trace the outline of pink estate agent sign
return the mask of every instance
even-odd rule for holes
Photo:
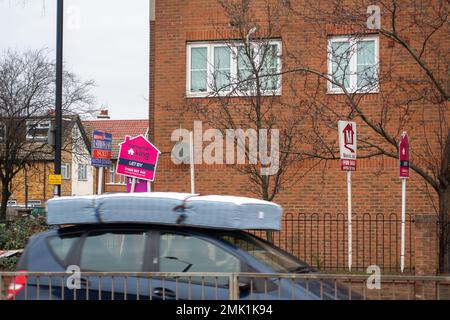
[[[133,138],[126,136],[124,142],[120,143],[119,157],[118,158],[117,173],[130,177],[139,178],[137,179],[153,181],[154,179],[158,158],[160,151],[149,141],[144,136],[140,135]]]

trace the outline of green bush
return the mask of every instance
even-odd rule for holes
[[[15,271],[17,263],[18,263],[19,259],[19,257],[17,256],[13,256],[15,257],[12,257],[0,259],[0,271]]]
[[[23,249],[32,235],[36,233],[44,231],[48,229],[48,227],[45,222],[45,218],[40,216],[36,217],[32,216],[25,216],[11,222],[4,224],[0,224],[0,250],[8,250]],[[0,259],[0,270],[14,270],[19,258],[18,256]]]
[[[44,217],[25,216],[13,221],[6,224],[0,224],[0,250],[6,250],[23,249],[25,246],[30,236],[34,234],[48,229]]]

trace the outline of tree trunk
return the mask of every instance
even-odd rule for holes
[[[6,220],[6,215],[7,205],[10,195],[10,193],[8,187],[8,183],[2,182],[2,194],[0,210],[0,221],[2,221]]]
[[[439,269],[440,273],[449,273],[450,271],[450,236],[449,214],[450,192],[450,188],[440,189],[439,194]]]
[[[262,186],[262,196],[263,200],[269,201],[268,183]],[[267,241],[271,242],[269,243],[274,243],[273,236],[273,231],[266,231],[266,235]]]

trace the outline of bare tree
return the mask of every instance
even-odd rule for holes
[[[281,80],[280,75],[282,56],[280,33],[284,20],[280,4],[267,2],[264,7],[266,20],[262,21],[257,20],[249,1],[231,1],[221,0],[219,2],[225,13],[229,26],[233,31],[233,40],[225,40],[211,52],[213,59],[208,59],[206,50],[191,51],[191,61],[198,59],[208,64],[208,74],[206,82],[197,82],[191,79],[191,90],[207,99],[188,99],[187,109],[211,127],[220,130],[225,138],[230,139],[229,129],[238,133],[230,138],[237,143],[237,152],[243,154],[245,159],[234,158],[234,168],[249,178],[249,190],[263,199],[271,201],[284,189],[297,182],[301,178],[299,167],[295,165],[301,157],[297,152],[301,125],[303,118],[295,104],[280,100]],[[210,21],[211,25],[220,33],[224,28],[219,21]],[[269,150],[273,168],[268,170],[268,163],[264,160],[269,155]],[[279,107],[285,109],[281,113]],[[281,148],[284,152],[278,153]]]
[[[213,76],[208,103],[192,103],[191,110],[209,120],[212,125],[226,128],[242,126],[287,128],[286,142],[280,142],[281,158],[286,160],[286,168],[298,159],[334,160],[339,158],[336,130],[338,120],[353,119],[359,123],[359,159],[383,156],[398,159],[398,145],[403,131],[410,133],[412,140],[411,169],[421,177],[428,189],[433,190],[430,196],[439,219],[439,268],[441,272],[449,271],[450,231],[449,218],[450,196],[450,128],[448,124],[450,91],[450,53],[448,45],[450,3],[444,0],[325,1],[307,0],[290,1],[282,0],[253,1],[249,0],[218,0],[224,10],[230,26],[236,31],[233,41],[226,41],[230,49],[238,45],[243,49],[233,57],[239,60],[242,51],[243,70],[248,73],[243,79],[238,73],[235,79],[219,74]],[[275,38],[281,38],[283,45],[283,69],[277,70],[268,68],[271,60],[270,43]],[[283,77],[283,98],[268,94],[264,86],[276,77]],[[257,176],[251,165],[246,171],[263,190],[267,188],[269,178]],[[280,179],[275,175],[271,190],[277,190]],[[255,27],[257,31],[251,42],[249,38]],[[263,191],[262,196],[266,198],[267,193]],[[292,117],[284,118],[285,113]]]
[[[45,50],[21,53],[12,51],[3,52],[0,57],[0,179],[2,187],[2,197],[0,211],[0,220],[5,219],[7,203],[11,194],[11,183],[16,175],[37,161],[52,159],[54,150],[47,142],[48,127],[53,117],[54,101],[55,67],[53,62],[47,57]],[[69,124],[81,114],[86,114],[92,111],[91,106],[94,98],[88,92],[93,85],[92,81],[81,82],[73,73],[65,71],[63,77],[63,151],[72,152],[73,140],[68,138],[70,135]]]
[[[412,156],[410,166],[434,192],[431,199],[438,199],[435,209],[439,219],[439,272],[449,272],[450,231],[449,218],[450,196],[450,129],[448,120],[450,95],[450,52],[448,44],[450,3],[442,0],[330,1],[324,2],[307,0],[290,2],[291,17],[305,27],[304,33],[312,45],[283,48],[291,63],[282,73],[295,75],[303,84],[296,92],[306,99],[300,107],[308,112],[312,129],[306,140],[315,147],[301,153],[306,156],[327,160],[338,158],[337,140],[323,138],[327,136],[334,136],[338,119],[355,119],[360,125],[359,144],[362,157],[386,156],[397,159],[399,142],[402,131],[409,131],[412,135]],[[374,27],[373,19],[377,19],[377,8],[372,5],[378,6],[382,18],[379,25]],[[323,61],[328,54],[328,66],[324,63],[320,65],[314,62],[319,58]],[[342,99],[328,93],[338,93]],[[371,37],[376,38],[374,42],[366,41]],[[381,49],[378,57],[378,42]]]

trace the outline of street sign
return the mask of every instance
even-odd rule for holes
[[[409,143],[408,136],[406,132],[403,132],[399,145],[399,177],[402,178],[409,178],[409,147]]]
[[[51,185],[61,185],[62,183],[62,175],[58,174],[50,174],[48,177],[48,183]]]
[[[105,132],[94,130],[93,135],[91,153],[91,162],[92,166],[97,167],[109,167],[111,164],[112,137],[112,134]]]
[[[356,171],[356,160],[357,142],[356,123],[347,121],[338,121],[338,129],[339,137],[340,153],[341,169],[347,171]]]
[[[141,135],[132,138],[126,135],[125,141],[120,144],[119,158],[116,172],[125,176],[137,178],[143,180],[153,181],[157,163],[160,152],[154,145],[143,136]]]
[[[405,263],[404,264],[405,252],[405,232],[406,210],[406,179],[409,178],[409,166],[410,162],[409,147],[409,142],[407,133],[404,131],[401,136],[399,147],[399,176],[402,180],[402,191],[401,214],[401,239],[400,266],[401,272],[403,272]]]

